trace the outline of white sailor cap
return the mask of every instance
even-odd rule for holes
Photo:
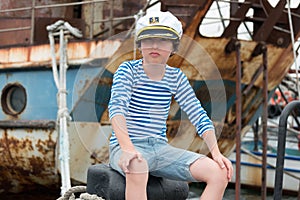
[[[164,12],[160,11],[151,11],[146,13],[146,15],[142,17],[137,21],[136,28],[136,40],[139,41],[143,39],[150,38],[162,38],[174,40],[178,40],[181,38],[182,34],[182,25],[180,21],[172,14],[168,11]]]

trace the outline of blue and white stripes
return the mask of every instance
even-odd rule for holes
[[[160,137],[166,140],[166,121],[168,117],[172,96],[174,96],[174,98],[180,106],[182,110],[186,112],[190,120],[196,127],[197,132],[200,136],[206,131],[214,128],[204,109],[203,109],[187,79],[180,69],[166,66],[164,77],[159,81],[155,81],[148,78],[143,69],[142,60],[138,60],[134,61],[127,61],[121,64],[114,75],[111,93],[111,98],[109,104],[109,115],[110,119],[117,115],[123,115],[126,119],[128,133],[131,139],[150,137]],[[114,131],[110,140],[111,144],[117,143]]]

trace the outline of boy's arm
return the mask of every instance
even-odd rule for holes
[[[112,127],[115,133],[118,140],[120,146],[123,151],[135,151],[134,145],[132,143],[128,134],[125,117],[122,115],[116,115],[111,119]]]
[[[203,138],[211,153],[213,158],[220,155],[221,154],[220,151],[218,147],[217,140],[215,134],[216,133],[212,130],[207,130],[209,131],[204,132],[202,136],[202,138]]]
[[[186,113],[191,123],[196,127],[196,131],[201,138],[203,136],[201,135],[207,131],[211,131],[214,132],[214,127],[212,122],[208,116],[206,111],[202,106],[189,82],[187,78],[183,72],[179,71],[178,76],[178,81],[177,79],[178,85],[177,90],[174,97],[176,101],[179,105],[182,110]]]
[[[207,145],[211,153],[213,160],[218,163],[221,168],[225,168],[226,166],[227,172],[227,177],[230,181],[233,173],[233,169],[231,161],[223,155],[221,153],[218,146],[217,141],[215,134],[216,133],[212,130],[207,130],[209,131],[204,132],[202,136],[202,137]]]
[[[142,155],[137,151],[132,143],[128,134],[125,117],[122,115],[116,115],[111,119],[112,127],[113,129],[117,138],[119,144],[122,150],[122,154],[119,161],[119,165],[121,168],[125,173],[129,173],[129,171],[128,167],[132,159],[137,158],[138,160],[142,160]]]

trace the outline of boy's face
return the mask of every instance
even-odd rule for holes
[[[149,39],[145,39],[141,40],[141,50],[144,64],[166,64],[171,53],[172,53],[173,49],[173,44],[172,40],[165,39],[159,38],[147,38]]]

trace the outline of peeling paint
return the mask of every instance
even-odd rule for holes
[[[0,59],[1,57],[0,65],[0,69],[15,68],[22,67],[22,68],[38,66],[51,66],[51,53],[49,44],[42,45],[38,45],[25,47],[9,47],[0,49]],[[68,43],[68,58],[70,64],[80,64],[85,63],[93,59],[107,58],[111,57],[121,44],[121,41],[117,40],[93,41],[88,41],[72,42]],[[58,44],[56,44],[56,49],[58,49]],[[57,59],[60,57],[57,55]]]
[[[19,192],[23,188],[32,187],[36,184],[39,183],[45,186],[53,186],[58,184],[59,178],[57,175],[55,168],[55,155],[56,141],[53,139],[56,138],[55,133],[52,131],[40,129],[12,129],[1,129],[0,136],[0,161],[1,165],[0,176],[0,188],[8,192]]]

